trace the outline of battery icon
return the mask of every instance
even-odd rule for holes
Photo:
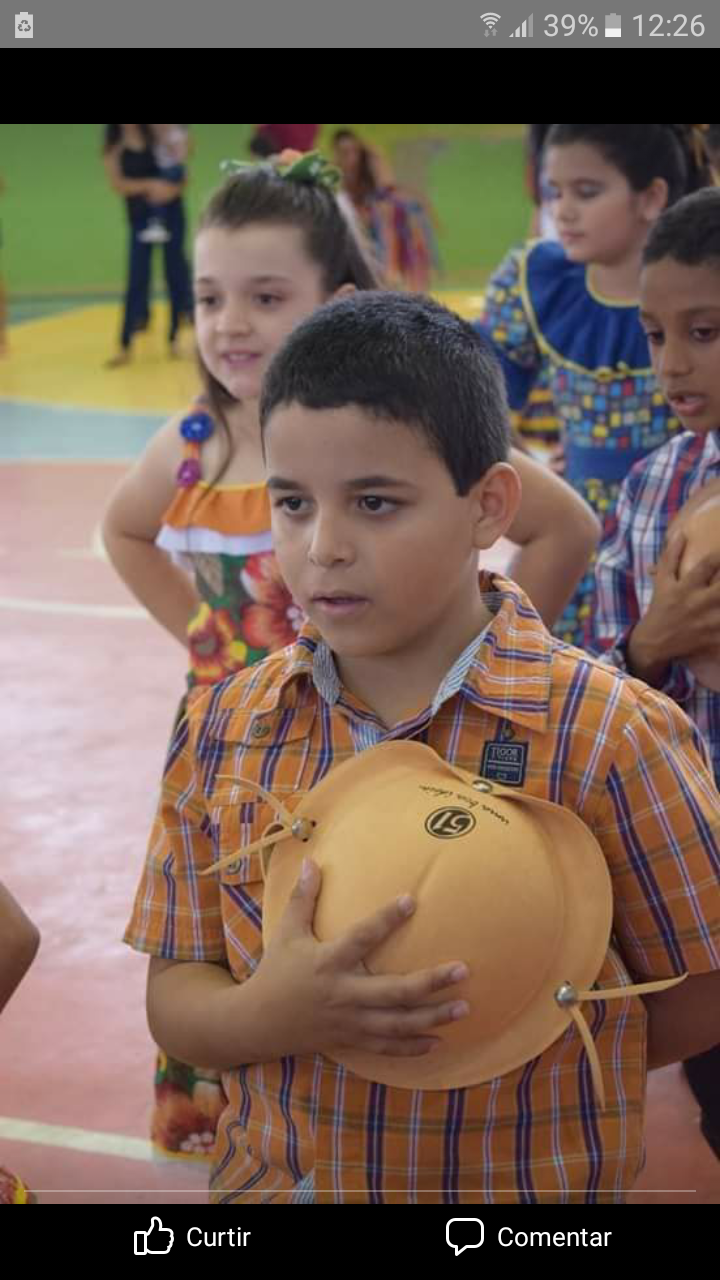
[[[608,14],[605,19],[605,37],[621,38],[621,16],[618,14]]]

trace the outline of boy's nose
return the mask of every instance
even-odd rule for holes
[[[311,563],[324,568],[339,563],[346,563],[352,556],[347,542],[338,526],[325,521],[318,521],[315,526],[308,552],[308,557]]]
[[[666,339],[659,353],[659,367],[664,377],[686,375],[692,367],[689,351],[685,344]]]

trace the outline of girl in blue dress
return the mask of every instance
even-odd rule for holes
[[[634,463],[662,444],[680,427],[656,386],[637,304],[641,252],[651,225],[667,205],[710,181],[700,126],[665,124],[555,124],[548,132],[543,155],[543,177],[560,241],[538,240],[512,250],[490,281],[479,326],[493,342],[505,372],[511,407],[520,413],[538,382],[548,387],[560,423],[561,439],[552,463],[603,519],[613,509],[620,485]],[[591,566],[555,628],[558,637],[583,646],[593,605],[594,574]]]

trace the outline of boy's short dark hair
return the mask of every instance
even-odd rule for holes
[[[709,187],[685,197],[663,213],[654,224],[646,242],[643,254],[643,266],[668,258],[690,267],[706,264],[720,267],[720,188]]]
[[[376,418],[405,424],[421,432],[435,453],[445,462],[459,495],[465,495],[493,464],[506,460],[510,442],[508,408],[502,371],[490,345],[468,322],[425,296],[383,291],[360,292],[322,306],[295,329],[273,359],[265,378],[260,404],[260,420],[262,429],[277,406],[297,403],[308,409],[331,409],[354,405]]]

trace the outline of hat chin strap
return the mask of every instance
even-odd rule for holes
[[[641,996],[669,989],[684,981],[688,974],[686,973],[681,976],[638,984],[632,984],[621,987],[593,990],[578,990],[569,982],[564,982],[555,992],[556,1003],[570,1016],[580,1035],[588,1056],[595,1093],[600,1109],[604,1110],[606,1103],[601,1067],[597,1049],[587,1022],[580,1008],[581,1004],[587,1001],[599,1002],[617,998],[622,999],[632,996]]]
[[[293,837],[305,843],[309,840],[316,823],[308,819],[294,819],[290,811],[274,796],[259,784],[247,779],[239,779],[231,775],[219,775],[217,779],[233,781],[241,791],[248,790],[258,795],[267,802],[279,817],[268,825],[260,838],[238,850],[224,856],[199,873],[201,877],[222,869],[237,861],[239,857],[258,851],[263,851],[268,844],[277,845]],[[263,876],[266,876],[269,859],[269,854],[263,858]]]

